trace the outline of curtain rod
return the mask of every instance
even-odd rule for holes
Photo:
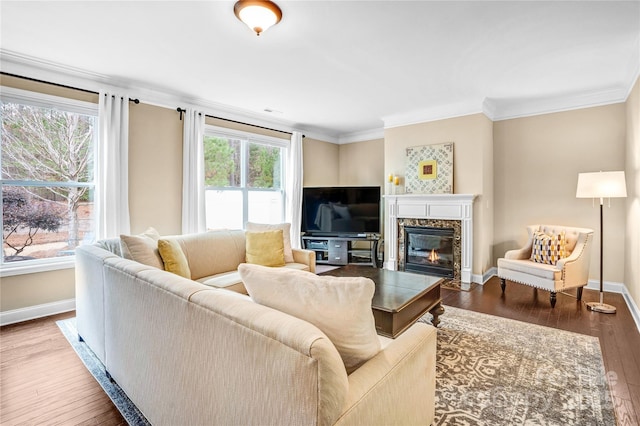
[[[29,77],[27,77],[15,74],[0,71],[0,74],[12,77],[14,77],[26,80],[50,85],[58,87],[70,89],[87,93],[94,94],[99,94],[99,93],[91,90],[70,86],[51,82]],[[129,98],[129,101],[133,102],[136,104],[140,103],[139,99]]]
[[[253,127],[276,132],[292,135],[292,132],[285,131],[266,127],[262,126],[238,121],[220,117],[205,114],[205,117],[210,118],[217,119],[233,123],[250,126]],[[175,110],[180,113],[180,119],[182,121],[183,115],[187,110],[179,107]],[[304,138],[307,136],[303,135],[301,136]]]

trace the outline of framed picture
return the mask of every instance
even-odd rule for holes
[[[450,142],[441,144],[410,147],[406,149],[405,178],[405,189],[406,193],[426,194],[436,194],[453,193],[453,142]]]

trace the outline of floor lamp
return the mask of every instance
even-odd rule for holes
[[[593,311],[604,313],[616,313],[616,307],[603,303],[603,202],[604,198],[610,198],[627,197],[624,171],[614,171],[612,172],[601,172],[579,173],[578,178],[576,198],[600,198],[600,297],[599,302],[591,302],[587,303],[587,308]]]

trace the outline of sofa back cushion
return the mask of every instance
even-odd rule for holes
[[[192,279],[197,280],[201,278],[225,272],[234,271],[237,269],[238,265],[245,262],[245,234],[243,230],[216,230],[202,233],[190,234],[177,236],[165,237],[165,239],[174,240],[178,242],[187,260]]]

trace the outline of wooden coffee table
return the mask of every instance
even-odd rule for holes
[[[361,266],[349,265],[320,274],[341,277],[349,277],[360,276],[372,279],[375,284],[375,291],[372,301],[372,309],[378,334],[393,338],[399,335],[427,312],[430,312],[433,316],[432,324],[436,327],[439,323],[439,316],[444,313],[440,291],[440,286],[444,279],[440,277]]]

